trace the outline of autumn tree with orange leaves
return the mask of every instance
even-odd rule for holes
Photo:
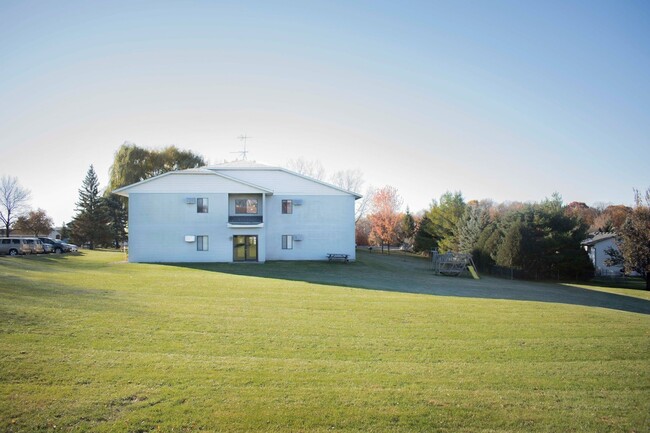
[[[371,204],[371,211],[368,217],[371,225],[370,238],[370,242],[377,245],[386,245],[395,244],[399,239],[399,227],[402,216],[400,210],[403,201],[396,188],[389,186],[385,186],[374,193]]]

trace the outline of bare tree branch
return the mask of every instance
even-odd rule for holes
[[[354,192],[359,193],[364,183],[363,177],[363,173],[358,169],[349,169],[347,170],[341,170],[334,173],[330,176],[330,182],[335,185],[343,189]]]
[[[356,201],[355,212],[355,223],[356,223],[367,214],[374,195],[375,191],[374,187],[369,186],[366,191],[362,198]]]
[[[11,226],[21,214],[27,210],[27,204],[31,195],[30,191],[20,186],[17,177],[2,176],[0,180],[0,221],[5,227],[5,235],[8,236],[10,235]]]
[[[317,180],[324,180],[326,175],[325,170],[321,162],[317,160],[305,160],[303,157],[295,159],[291,159],[286,163],[286,167],[290,170],[302,175],[310,177]]]

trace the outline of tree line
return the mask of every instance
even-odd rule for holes
[[[524,203],[516,202],[496,203],[490,200],[465,200],[461,192],[446,192],[420,215],[413,215],[408,208],[405,213],[400,213],[401,199],[395,188],[388,186],[376,191],[371,201],[368,214],[359,220],[356,227],[356,241],[358,245],[399,244],[421,254],[433,251],[471,254],[478,268],[484,272],[498,272],[506,269],[520,277],[534,279],[587,279],[593,276],[593,266],[581,244],[592,232],[615,232],[619,235],[620,253],[617,257],[612,251],[612,263],[624,264],[627,270],[633,270],[648,276],[650,261],[650,188],[643,199],[637,191],[634,207],[617,205],[590,207],[580,201],[565,205],[558,193],[538,203]]]
[[[491,200],[465,200],[461,192],[447,192],[421,213],[401,212],[403,201],[395,187],[388,186],[378,189],[366,187],[364,198],[357,200],[356,217],[356,245],[390,245],[403,244],[415,252],[426,253],[433,250],[471,254],[478,268],[485,272],[505,267],[523,278],[544,279],[583,279],[593,276],[593,267],[580,243],[592,232],[616,232],[619,237],[619,250],[610,250],[610,263],[623,265],[644,275],[648,284],[650,260],[650,188],[642,195],[635,191],[635,207],[602,204],[590,207],[580,201],[564,205],[559,193],[538,203],[505,202],[497,204]],[[119,248],[127,239],[128,201],[111,193],[115,189],[171,171],[206,166],[206,160],[200,155],[171,146],[158,150],[145,149],[126,141],[115,153],[107,189],[102,191],[92,164],[82,183],[73,220],[63,228],[65,237],[76,243],[93,248],[100,246]],[[0,221],[5,227],[6,236],[13,229],[36,234],[50,232],[53,222],[42,209],[27,212],[25,207],[31,193],[19,185],[17,179],[3,176],[0,182]],[[360,170],[337,171],[328,176],[319,161],[288,160],[287,167],[298,173],[331,183],[349,191],[359,192],[364,183]]]

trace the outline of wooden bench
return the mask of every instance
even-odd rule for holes
[[[328,257],[328,261],[340,260],[345,262],[349,262],[349,255],[347,254],[333,253],[328,253],[327,256]]]

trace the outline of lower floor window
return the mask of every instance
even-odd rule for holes
[[[293,235],[282,235],[282,249],[293,249]]]
[[[197,247],[197,251],[208,251],[208,236],[202,235],[200,236],[196,236]]]

